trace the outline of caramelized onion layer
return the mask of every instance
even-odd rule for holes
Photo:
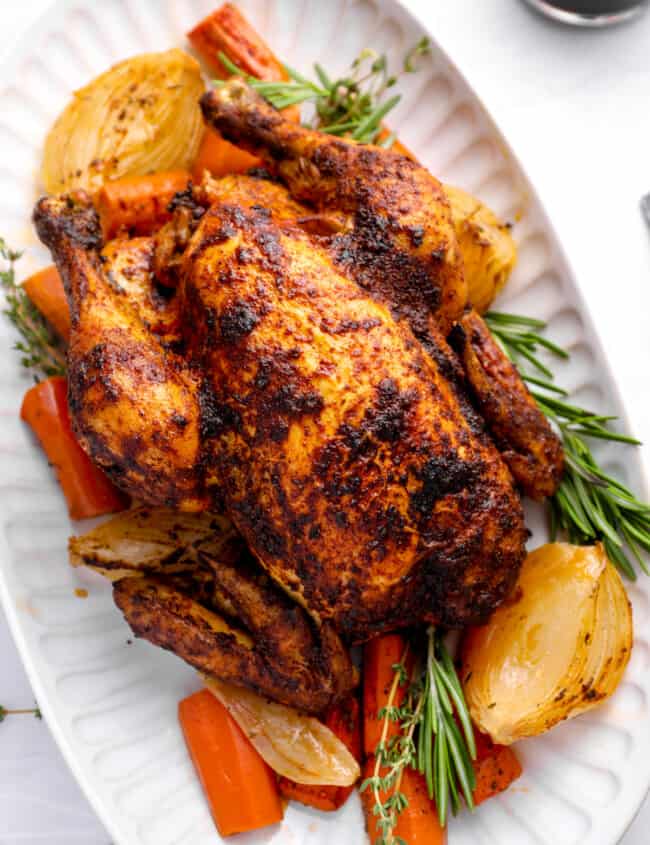
[[[528,555],[521,572],[517,590],[512,600],[497,609],[487,625],[468,630],[463,643],[463,685],[472,718],[496,743],[509,744],[521,738],[540,734],[562,721],[594,707],[612,694],[621,680],[631,652],[633,638],[631,608],[619,574],[608,559],[602,546],[579,547],[563,543],[552,543],[543,546]]]
[[[302,784],[348,786],[354,784],[360,775],[359,765],[347,748],[335,734],[320,721],[288,707],[268,700],[246,689],[222,682],[212,678],[204,677],[205,685],[223,704],[269,766],[280,775]]]
[[[73,98],[55,122],[46,138],[41,175],[47,193],[58,194],[80,189],[95,191],[105,182],[128,175],[143,175],[153,172],[189,168],[195,159],[203,130],[202,119],[198,101],[205,88],[198,63],[181,49],[173,49],[165,52],[142,54],[119,63],[73,94]]]

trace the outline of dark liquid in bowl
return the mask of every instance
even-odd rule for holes
[[[637,7],[641,5],[640,0],[545,0],[548,4],[561,10],[582,15],[601,15],[621,13]]]

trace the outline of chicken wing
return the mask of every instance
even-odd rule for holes
[[[248,687],[275,700],[312,713],[320,713],[353,689],[358,679],[348,653],[332,626],[315,627],[305,612],[273,586],[244,553],[242,557],[212,559],[202,555],[203,567],[173,576],[128,577],[113,583],[114,600],[136,635],[175,653],[197,669],[225,681]]]
[[[451,342],[462,360],[469,390],[496,443],[523,491],[532,498],[540,500],[553,494],[561,481],[564,464],[562,445],[525,385],[514,366],[496,343],[483,319],[475,311],[469,310],[452,332]]]

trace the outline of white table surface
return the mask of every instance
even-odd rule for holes
[[[637,208],[641,192],[650,191],[650,14],[635,23],[607,31],[577,31],[543,21],[515,0],[405,0],[425,21],[483,99],[539,189],[588,298],[591,311],[603,339],[636,433],[650,442],[650,238]],[[29,716],[15,716],[0,724],[0,845],[108,845],[109,839],[71,776],[45,724]],[[32,707],[33,695],[0,610],[0,703],[7,707]],[[52,0],[0,0],[0,57]],[[646,845],[650,840],[650,803],[648,799],[620,845]]]

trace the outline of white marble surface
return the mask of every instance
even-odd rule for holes
[[[650,441],[650,388],[647,371],[650,354],[650,238],[641,221],[637,203],[642,192],[650,190],[650,14],[632,25],[605,32],[580,32],[544,22],[515,0],[458,0],[454,2],[405,0],[431,27],[442,44],[480,94],[534,180],[561,235],[606,346],[636,433]],[[0,845],[108,845],[109,840],[70,775],[44,723],[29,716],[15,716],[0,724]],[[0,702],[6,707],[30,707],[34,699],[4,620],[0,614]],[[1,1],[0,60],[22,31],[48,6],[50,0]],[[622,845],[647,845],[650,805],[648,800],[622,841]]]

